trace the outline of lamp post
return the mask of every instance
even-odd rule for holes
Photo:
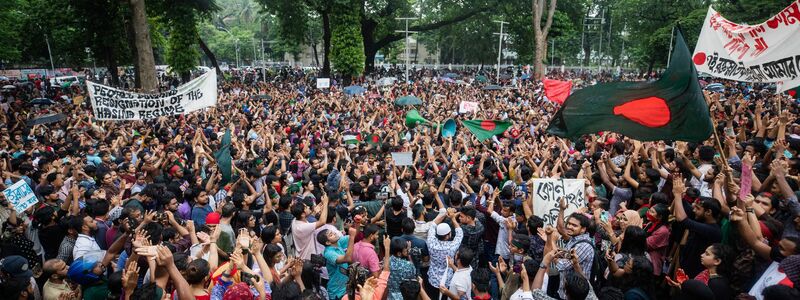
[[[395,20],[403,20],[405,23],[405,30],[396,30],[395,32],[401,33],[405,33],[405,81],[408,82],[409,80],[409,67],[410,61],[409,44],[408,33],[416,33],[416,31],[408,31],[408,24],[409,20],[414,20],[419,18],[413,17],[400,17]]]
[[[500,24],[500,32],[498,33],[494,33],[495,35],[499,35],[498,48],[497,70],[497,83],[500,84],[500,68],[502,53],[502,43],[504,38],[506,34],[503,33],[503,29],[505,24],[508,24],[508,22],[500,21],[492,21]]]

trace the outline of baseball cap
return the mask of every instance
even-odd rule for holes
[[[219,224],[220,220],[221,217],[219,213],[215,212],[210,212],[206,217],[206,224],[209,225],[215,225]]]
[[[441,223],[437,225],[436,230],[436,234],[439,236],[444,236],[450,233],[451,231],[451,229],[449,225],[444,223]]]
[[[7,257],[0,260],[0,270],[11,275],[12,277],[17,278],[30,278],[33,274],[29,267],[27,259],[21,256],[17,255],[13,255]]]

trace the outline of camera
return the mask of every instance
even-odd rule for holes
[[[316,269],[320,269],[326,266],[326,260],[322,255],[316,254],[311,254],[310,261],[314,268]]]
[[[251,274],[246,272],[242,272],[240,278],[241,276],[241,282],[244,282],[251,286],[253,285],[253,281],[255,282],[257,282],[261,279],[260,278],[258,275]],[[254,280],[252,281],[249,279],[253,279]]]

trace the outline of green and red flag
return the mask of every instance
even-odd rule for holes
[[[463,125],[478,138],[479,141],[483,141],[490,138],[495,135],[501,134],[507,130],[513,123],[507,121],[485,120],[466,120],[462,121]]]
[[[789,95],[792,99],[800,99],[800,86],[799,86],[792,89],[786,90],[785,93]]]
[[[713,130],[708,107],[697,77],[697,73],[691,59],[691,55],[679,28],[671,61],[668,68],[660,79],[654,82],[620,82],[599,84],[579,90],[570,95],[554,116],[547,129],[549,133],[562,137],[573,138],[586,134],[602,131],[613,131],[641,141],[664,140],[677,140],[695,142],[700,142],[709,138]]]
[[[365,139],[368,144],[374,146],[379,146],[382,144],[382,140],[380,136],[377,134],[370,134],[366,136],[366,139]]]

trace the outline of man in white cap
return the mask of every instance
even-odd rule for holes
[[[428,232],[427,241],[430,257],[430,267],[428,271],[428,283],[425,287],[426,292],[431,299],[439,299],[439,287],[443,282],[446,283],[448,275],[444,272],[448,272],[447,257],[454,257],[457,250],[460,246],[464,235],[457,219],[457,214],[455,209],[449,208],[446,214],[441,214],[433,221],[436,226],[432,226]],[[451,241],[451,226],[442,222],[446,215],[452,221],[450,222],[455,228],[455,235]]]

